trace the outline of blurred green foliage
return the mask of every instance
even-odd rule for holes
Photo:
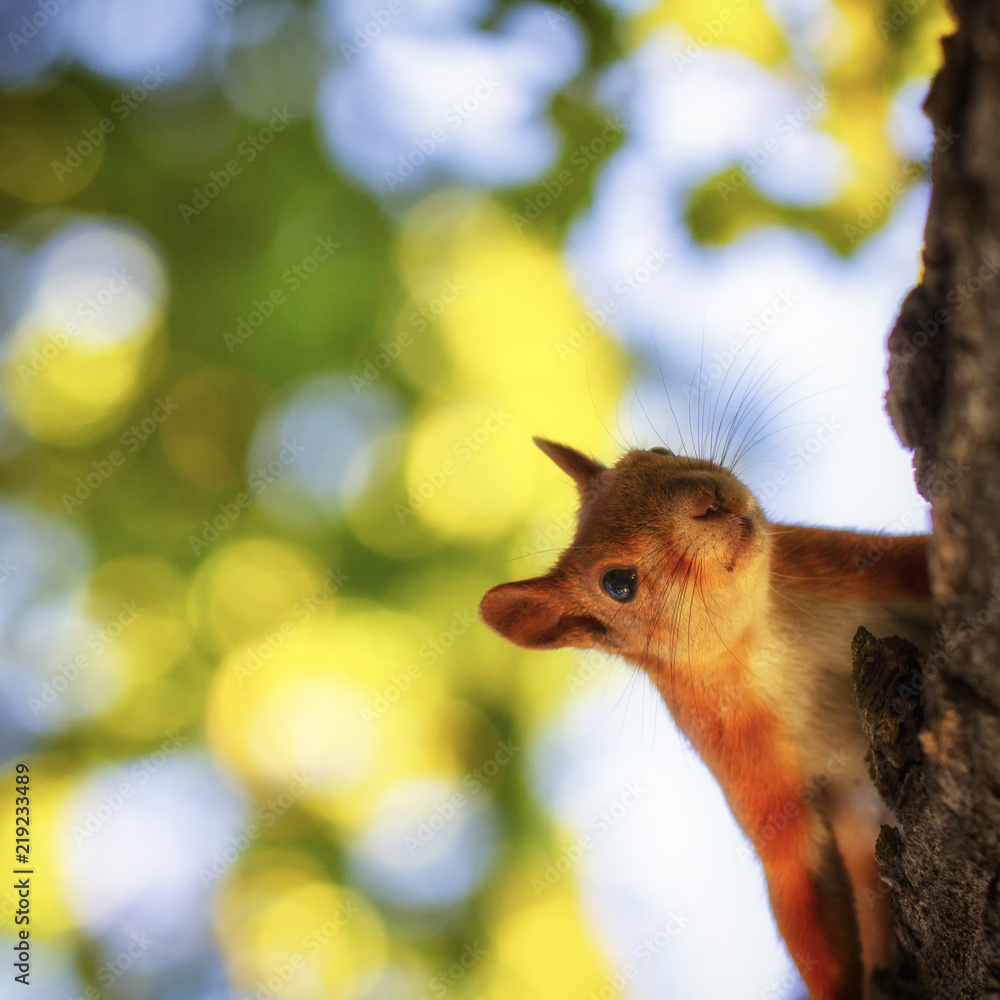
[[[79,220],[131,227],[157,254],[165,291],[145,293],[146,323],[117,338],[80,337],[27,377],[33,354],[53,342],[52,321],[19,314],[12,270],[6,277],[11,320],[4,383],[7,418],[0,482],[9,499],[74,528],[93,550],[83,598],[91,621],[107,624],[129,600],[146,609],[100,662],[113,696],[30,739],[36,777],[39,862],[56,873],[72,795],[99,766],[154,754],[174,729],[240,781],[252,817],[305,766],[319,776],[211,887],[219,947],[233,988],[251,991],[311,930],[348,909],[361,915],[282,989],[281,996],[417,996],[475,940],[488,951],[454,987],[456,997],[574,999],[603,984],[607,961],[587,926],[570,880],[539,896],[530,881],[559,849],[561,835],[527,787],[527,754],[518,754],[482,792],[496,818],[497,851],[471,892],[446,905],[426,907],[377,894],[357,878],[348,856],[400,787],[424,780],[457,787],[507,740],[523,748],[567,696],[560,656],[539,664],[473,625],[453,634],[455,615],[473,615],[479,595],[508,572],[536,572],[567,537],[570,490],[528,446],[535,432],[599,451],[628,363],[604,331],[564,362],[557,349],[586,316],[558,253],[568,227],[590,204],[604,164],[628,138],[628,123],[580,170],[570,157],[594,146],[612,112],[596,99],[601,72],[629,57],[657,31],[681,32],[691,59],[710,47],[744,54],[786,79],[809,79],[830,92],[816,123],[845,146],[851,175],[838,201],[805,209],[762,194],[740,162],[690,187],[686,221],[699,244],[726,243],[749,228],[772,225],[810,229],[843,255],[859,245],[846,230],[890,185],[919,179],[886,138],[890,104],[900,85],[933,72],[946,16],[934,0],[893,24],[899,4],[837,0],[825,42],[808,49],[758,1],[666,0],[630,17],[590,0],[565,1],[552,16],[574,19],[586,38],[584,66],[554,97],[546,115],[558,133],[558,153],[544,177],[509,188],[460,187],[461,177],[392,194],[362,186],[325,150],[313,107],[320,76],[340,55],[321,41],[311,5],[291,7],[280,31],[152,90],[123,118],[114,110],[124,88],[72,63],[0,94],[0,219],[22,261]],[[309,474],[284,468],[258,493],[251,477],[281,450],[265,434],[318,375],[332,378],[316,409],[330,452],[308,452]],[[36,934],[76,959],[84,982],[96,987],[101,960],[65,884],[57,879],[38,895]],[[270,113],[247,115],[230,96],[271,82],[289,98],[291,120],[264,143]],[[521,233],[511,220],[566,170],[576,179]],[[107,117],[115,123],[96,149],[60,177],[69,146]],[[124,436],[147,421],[162,399],[176,407],[131,449]],[[339,461],[351,488],[307,489]],[[105,991],[112,996],[155,995],[156,986],[137,987],[124,977]],[[247,337],[248,317],[277,290],[283,298]],[[451,280],[468,289],[437,316],[433,305]],[[490,33],[516,4],[496,3],[480,23]],[[713,34],[712,23],[731,7],[732,26]],[[252,21],[256,5],[247,0],[232,15]],[[96,470],[100,481],[84,497],[78,487]],[[268,662],[240,675],[263,648]],[[399,352],[372,369],[389,344]],[[320,261],[320,240],[337,246]]]

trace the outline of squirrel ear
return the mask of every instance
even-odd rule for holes
[[[521,647],[535,649],[564,647],[591,648],[605,638],[607,631],[603,623],[593,616],[569,611],[559,580],[551,575],[497,586],[486,593],[479,605],[481,617],[488,626],[509,641]]]
[[[594,479],[602,472],[606,470],[606,466],[590,458],[579,451],[570,447],[537,436],[532,439],[538,447],[555,462],[558,467],[572,477],[581,493],[590,488]]]

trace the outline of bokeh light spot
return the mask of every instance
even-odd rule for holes
[[[249,858],[245,870],[239,871],[222,892],[216,923],[231,975],[248,993],[260,990],[296,1000],[313,1000],[318,997],[355,1000],[365,997],[384,967],[387,955],[387,932],[371,904],[361,894],[323,879],[301,858],[282,851],[263,850],[257,858]]]
[[[78,89],[61,84],[46,93],[29,95],[8,93],[0,97],[0,190],[28,202],[39,204],[55,204],[74,196],[90,183],[103,162],[107,137],[98,126],[102,115]]]
[[[31,435],[50,444],[85,445],[107,431],[124,413],[141,389],[151,357],[151,348],[160,329],[166,293],[166,275],[160,255],[147,238],[132,229],[100,223],[82,222],[65,227],[36,252],[30,274],[31,288],[24,308],[12,332],[12,347],[3,370],[3,385],[10,414]]]
[[[394,785],[377,805],[371,821],[352,846],[352,868],[359,881],[377,895],[399,905],[414,907],[433,907],[453,904],[465,898],[484,877],[492,860],[497,839],[496,818],[492,803],[485,797],[470,797],[467,786],[442,780],[426,779]]]
[[[192,585],[190,610],[205,640],[215,652],[222,654],[269,632],[281,632],[309,617],[312,612],[332,601],[339,585],[313,556],[291,543],[273,539],[261,538],[229,545],[201,563]]]
[[[160,437],[168,463],[177,475],[201,491],[212,494],[238,491],[243,482],[242,464],[248,438],[265,394],[264,385],[252,375],[234,368],[209,367],[181,377],[169,390],[166,398],[176,410],[160,429]]]
[[[397,515],[402,519],[416,516],[442,537],[472,542],[498,536],[521,518],[537,494],[539,468],[529,447],[531,428],[501,404],[473,400],[447,405],[426,415],[415,423],[407,463],[407,503],[397,505]]]
[[[401,407],[392,391],[381,385],[366,386],[362,392],[342,375],[316,375],[294,389],[287,401],[276,401],[261,420],[247,451],[247,481],[257,481],[267,488],[260,491],[260,506],[279,522],[298,527],[318,527],[341,513],[344,506],[386,478],[399,460],[398,429],[402,419]]]

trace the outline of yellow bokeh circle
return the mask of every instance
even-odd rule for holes
[[[477,541],[497,537],[522,519],[537,495],[539,466],[530,443],[530,430],[513,410],[492,400],[468,399],[437,407],[418,420],[414,426],[406,467],[407,494],[404,502],[397,503],[397,516],[404,520],[415,516],[442,537],[464,541]]]
[[[385,966],[388,936],[378,915],[363,895],[327,880],[310,865],[285,852],[266,850],[256,859],[250,858],[245,870],[236,872],[220,893],[216,925],[233,982],[247,994],[309,1000],[320,997],[348,1000],[365,996]]]
[[[211,555],[198,569],[191,587],[190,611],[204,640],[216,653],[223,654],[269,633],[283,635],[294,631],[313,614],[334,604],[343,582],[342,574],[327,569],[310,553],[290,542],[269,538],[258,538],[232,544]]]

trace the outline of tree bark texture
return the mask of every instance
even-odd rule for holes
[[[941,624],[935,648],[923,658],[899,639],[879,640],[861,630],[854,641],[855,680],[863,717],[872,745],[872,772],[879,790],[896,812],[899,824],[882,830],[876,851],[890,896],[900,951],[899,965],[880,984],[885,997],[951,1000],[1000,996],[1000,329],[1000,0],[956,0],[959,30],[943,42],[945,58],[925,104],[937,138],[931,172],[932,192],[925,234],[923,281],[908,294],[891,335],[887,411],[903,444],[913,449],[917,486],[932,505],[931,585]]]

